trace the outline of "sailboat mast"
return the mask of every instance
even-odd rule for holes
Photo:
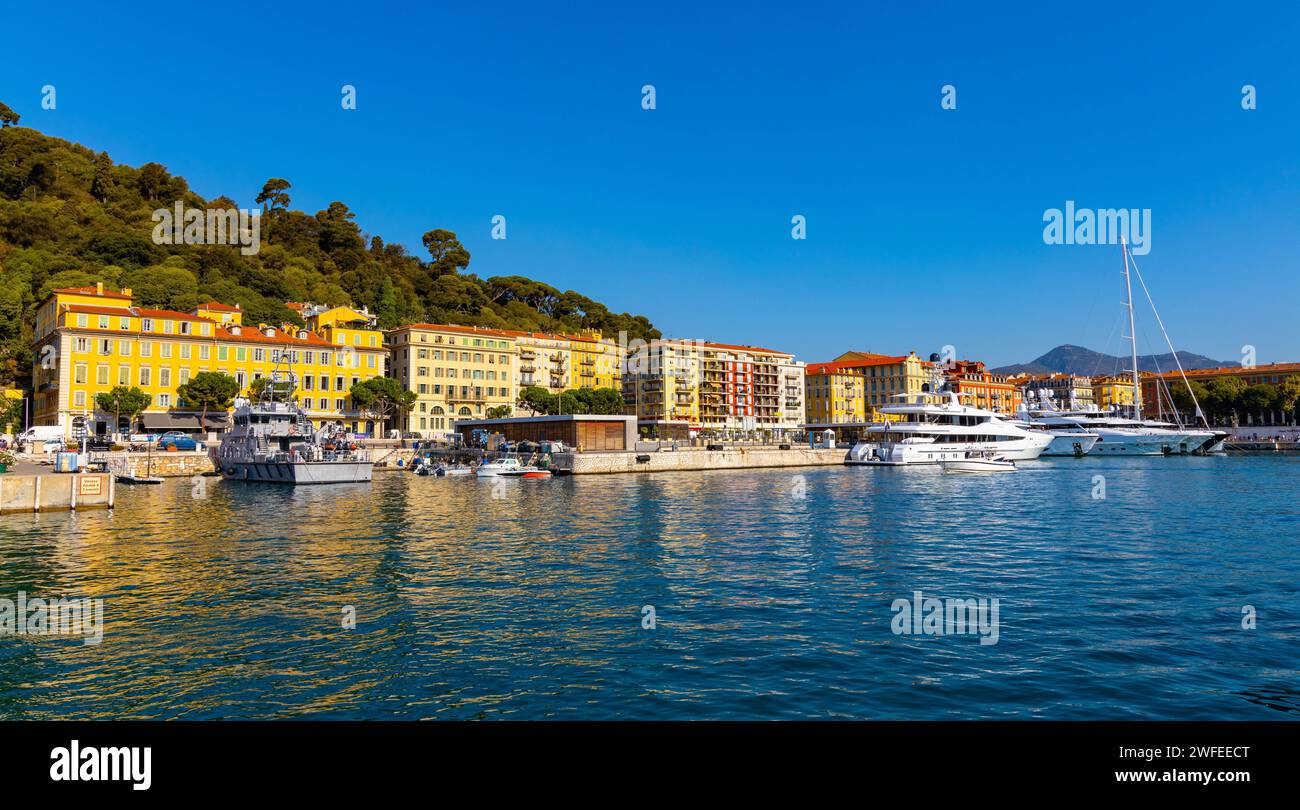
[[[1134,387],[1134,419],[1141,420],[1142,403],[1135,327],[1134,310],[1126,237],[1121,236],[1121,242],[1124,261],[1124,274],[1126,289],[1130,333],[1132,369],[1132,375]]]

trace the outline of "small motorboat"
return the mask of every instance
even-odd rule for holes
[[[434,470],[433,474],[439,477],[444,477],[467,476],[474,474],[474,469],[467,467],[441,465]]]
[[[509,474],[521,470],[523,466],[517,457],[502,457],[487,463],[482,464],[475,469],[475,476],[480,477],[494,477]]]
[[[115,476],[117,482],[126,485],[159,485],[163,483],[163,479],[158,477],[140,476],[125,474],[119,474]]]
[[[505,477],[516,477],[528,479],[533,478],[549,478],[553,476],[551,470],[534,467],[521,467],[515,470],[501,472],[499,475]]]
[[[1017,470],[1015,462],[989,452],[971,451],[962,459],[941,461],[940,464],[944,472],[965,473],[1007,472]]]

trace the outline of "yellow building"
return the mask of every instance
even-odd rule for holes
[[[619,391],[620,385],[619,360],[619,347],[614,341],[603,339],[599,330],[588,330],[578,335],[569,335],[571,380],[573,388],[586,389],[609,388]]]
[[[1107,411],[1114,407],[1131,408],[1134,403],[1134,385],[1131,377],[1113,376],[1092,377],[1092,390],[1094,401],[1099,409]]]
[[[7,388],[0,392],[0,399],[5,400],[4,405],[12,401],[20,403],[17,407],[15,418],[11,425],[0,421],[0,435],[11,430],[15,433],[19,432],[24,426],[25,411],[22,403],[26,396],[24,392],[18,389]],[[0,411],[5,410],[0,407]]]
[[[415,407],[407,416],[406,430],[419,433],[426,438],[453,433],[456,419],[485,418],[491,409],[505,405],[513,410],[517,395],[516,368],[522,363],[516,333],[479,327],[454,325],[414,324],[387,331],[385,338],[391,357],[392,376],[417,395]]]
[[[577,387],[574,383],[573,374],[571,341],[569,336],[558,334],[505,330],[505,333],[515,338],[519,356],[518,371],[515,381],[517,388],[538,387],[547,389],[550,393],[555,394]]]
[[[804,419],[804,363],[796,362],[791,354],[759,347],[688,340],[657,340],[628,353],[622,372],[622,387],[627,413],[636,415],[643,429],[663,438],[688,438],[696,434],[729,438],[768,436],[777,438],[797,429]]]
[[[353,407],[348,392],[355,383],[385,373],[385,351],[382,345],[342,349],[309,329],[287,325],[244,325],[240,308],[212,302],[187,313],[134,306],[130,288],[115,293],[98,284],[94,287],[55,289],[38,309],[33,344],[33,425],[61,425],[71,437],[74,420],[82,421],[93,434],[125,431],[199,430],[200,412],[181,400],[176,389],[201,371],[222,372],[235,378],[246,397],[254,381],[287,365],[300,382],[294,396],[313,423],[341,420],[356,432],[372,432],[373,426]],[[95,396],[118,386],[138,387],[153,397],[150,407],[132,424],[112,424],[115,416],[96,409]],[[213,430],[226,426],[226,414],[209,414],[204,429]]]
[[[880,411],[881,407],[906,401],[901,395],[920,394],[923,385],[930,381],[931,364],[918,358],[913,351],[905,356],[892,356],[850,351],[841,355],[831,362],[812,364],[807,367],[807,421],[810,425],[827,426],[838,424],[862,424],[881,421],[891,418]]]

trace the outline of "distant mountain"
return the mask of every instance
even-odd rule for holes
[[[1131,366],[1130,358],[1103,354],[1083,347],[1071,345],[1060,345],[1029,363],[1013,365],[992,369],[992,373],[1005,374],[1028,373],[1032,374],[1067,373],[1087,376],[1120,373]],[[1156,355],[1140,355],[1138,359],[1139,371],[1169,371],[1178,368],[1171,353]],[[1237,362],[1223,362],[1204,356],[1179,350],[1177,355],[1184,369],[1210,368],[1237,365]]]

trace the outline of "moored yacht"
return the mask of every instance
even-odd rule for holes
[[[929,464],[966,459],[973,453],[990,453],[1007,460],[1035,460],[1052,442],[1052,437],[1043,432],[1025,429],[995,412],[961,404],[958,394],[948,389],[937,364],[932,383],[926,385],[913,402],[884,406],[881,412],[901,419],[867,427],[862,440],[849,451],[844,463],[853,465],[894,466],[916,464]]]

